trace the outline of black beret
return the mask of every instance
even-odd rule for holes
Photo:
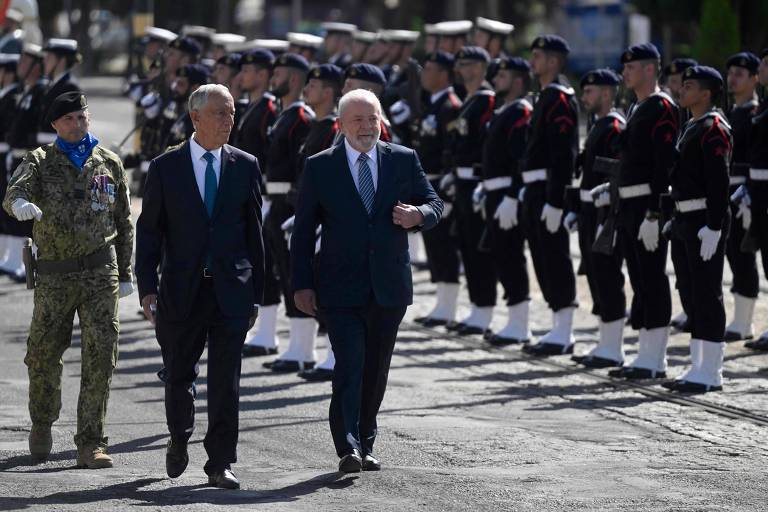
[[[621,63],[625,63],[642,60],[660,60],[660,54],[656,46],[651,43],[643,43],[629,47],[621,56]]]
[[[240,53],[230,53],[219,58],[215,63],[223,65],[233,68],[237,69],[240,67],[240,63],[242,56]]]
[[[187,64],[179,69],[176,76],[187,78],[191,84],[207,84],[209,72],[206,67],[200,64]]]
[[[455,62],[454,56],[447,52],[441,50],[437,50],[427,55],[425,59],[426,62],[432,62],[439,65],[445,69],[452,70],[454,66]]]
[[[274,62],[274,67],[290,67],[304,72],[308,72],[310,67],[309,62],[301,55],[294,53],[284,53]]]
[[[602,68],[590,71],[581,78],[580,85],[582,88],[588,85],[605,86],[618,86],[621,82],[620,76],[612,70],[607,68]]]
[[[741,67],[747,69],[751,75],[757,74],[760,60],[756,55],[750,52],[742,52],[732,55],[727,61],[726,68],[730,68],[732,66]]]
[[[530,65],[528,61],[522,58],[518,57],[504,57],[499,59],[498,70],[510,70],[519,72],[524,73],[529,73],[531,69]]]
[[[531,50],[535,49],[566,54],[570,53],[570,48],[566,40],[558,35],[550,34],[544,34],[546,35],[541,35],[534,39],[531,45]]]
[[[668,76],[677,74],[681,74],[690,67],[698,65],[698,63],[696,60],[689,58],[676,58],[669,64],[663,70],[664,74]]]
[[[721,88],[723,85],[723,80],[721,74],[715,69],[708,66],[697,65],[688,68],[683,74],[683,81],[690,80],[704,81],[711,82],[720,86]]]
[[[470,60],[482,62],[486,63],[486,64],[490,62],[490,57],[488,53],[484,48],[476,46],[465,46],[460,49],[456,55],[456,60]]]
[[[307,78],[307,82],[311,79],[316,79],[334,83],[340,87],[343,85],[344,75],[344,71],[338,66],[331,64],[323,64],[314,67],[310,72]]]
[[[199,43],[191,37],[186,36],[182,36],[173,40],[169,45],[169,47],[191,55],[196,56],[201,53],[201,47]]]
[[[243,54],[240,61],[241,68],[245,64],[251,64],[258,65],[263,67],[270,68],[274,65],[275,57],[271,51],[264,49],[254,49]]]
[[[88,107],[85,95],[78,91],[73,91],[64,93],[56,97],[49,108],[47,117],[48,122],[52,122],[67,114],[82,110]]]
[[[386,85],[386,79],[382,70],[378,67],[372,64],[364,63],[357,63],[351,65],[346,69],[345,78],[349,78],[361,80],[378,84],[382,86]]]

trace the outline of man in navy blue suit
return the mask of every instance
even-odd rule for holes
[[[239,483],[229,465],[236,461],[241,353],[246,333],[255,320],[258,304],[262,301],[264,281],[264,255],[261,221],[260,169],[255,157],[226,144],[233,126],[234,102],[226,87],[219,85],[203,85],[189,97],[189,110],[196,131],[189,140],[152,161],[148,171],[141,214],[137,223],[136,272],[142,306],[148,319],[154,323],[166,368],[165,401],[167,423],[171,435],[166,454],[166,471],[171,478],[179,477],[188,465],[187,443],[194,429],[194,382],[198,374],[198,362],[208,341],[208,430],[203,443],[209,458],[204,468],[212,486],[239,489]],[[162,261],[162,279],[158,280],[157,270]]]
[[[399,325],[413,297],[412,279],[408,249],[408,231],[433,228],[441,218],[443,203],[430,185],[414,151],[404,147],[380,141],[381,106],[376,96],[369,91],[358,89],[343,95],[339,105],[339,128],[345,137],[343,142],[308,159],[305,168],[298,199],[291,251],[292,284],[296,306],[307,314],[320,316],[325,322],[336,359],[330,408],[330,428],[339,460],[339,471],[380,470],[380,463],[372,453],[377,430],[376,417],[385,392],[389,368]],[[318,261],[313,265],[318,224],[322,230]]]

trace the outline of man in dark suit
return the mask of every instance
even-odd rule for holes
[[[325,322],[336,359],[330,408],[330,427],[342,471],[379,470],[380,464],[372,452],[377,430],[376,417],[384,395],[391,358],[399,325],[413,296],[407,237],[409,231],[433,228],[440,219],[444,205],[429,183],[414,151],[400,146],[379,141],[381,116],[381,106],[376,96],[368,90],[357,89],[345,94],[339,105],[339,126],[345,137],[344,142],[307,159],[298,199],[291,251],[292,284],[296,306],[309,315],[319,314]],[[322,240],[317,264],[313,266],[317,225],[322,227]]]
[[[136,266],[141,303],[146,315],[155,325],[167,372],[165,400],[167,422],[171,436],[166,453],[166,470],[172,479],[182,474],[188,463],[187,444],[194,427],[194,382],[198,374],[198,362],[208,339],[208,429],[204,442],[209,459],[204,468],[212,486],[239,489],[239,483],[229,467],[236,460],[241,352],[246,333],[256,316],[256,305],[262,301],[264,277],[264,255],[261,220],[260,170],[255,157],[226,144],[233,125],[234,101],[225,86],[205,84],[189,97],[189,110],[196,131],[188,141],[152,161],[148,172],[141,216],[138,220]],[[158,284],[157,268],[162,260],[162,278]]]

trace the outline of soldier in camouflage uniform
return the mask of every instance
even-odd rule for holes
[[[121,162],[115,154],[97,145],[98,141],[88,132],[89,118],[85,96],[78,92],[69,92],[58,97],[52,104],[49,117],[58,135],[56,141],[29,152],[15,172],[3,202],[4,209],[19,220],[34,220],[33,236],[37,249],[37,284],[34,297],[34,307],[25,360],[29,375],[29,406],[32,425],[29,441],[31,455],[38,460],[46,460],[52,448],[51,425],[58,418],[61,406],[62,355],[70,345],[74,313],[78,313],[82,335],[82,376],[78,408],[77,432],[74,439],[78,449],[77,466],[94,469],[112,466],[112,460],[106,453],[107,442],[104,427],[111,377],[117,360],[118,324],[118,298],[133,293],[131,262],[133,240],[127,179]]]

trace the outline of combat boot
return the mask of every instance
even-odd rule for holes
[[[39,425],[33,424],[29,436],[29,448],[32,458],[37,461],[45,461],[50,454],[52,447],[51,425]]]
[[[95,469],[108,468],[113,467],[113,459],[106,453],[106,449],[98,446],[87,446],[85,447],[78,447],[77,466],[81,468]]]

